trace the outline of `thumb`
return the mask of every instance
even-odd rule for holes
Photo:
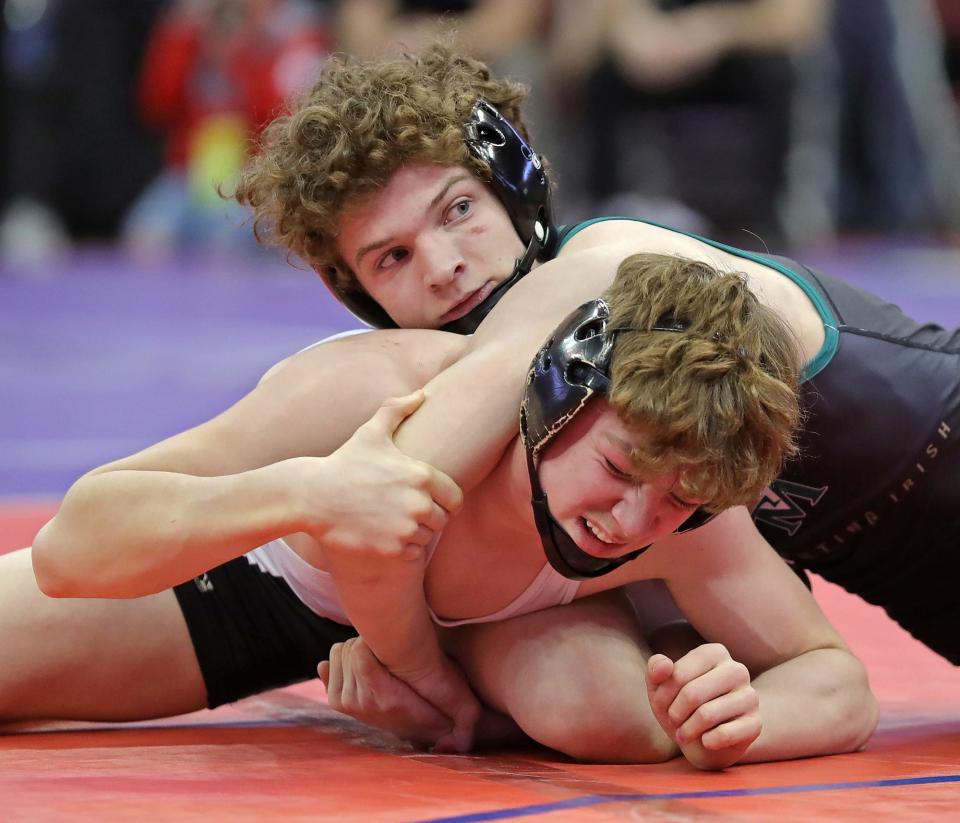
[[[330,662],[326,660],[319,662],[317,668],[317,672],[326,689],[329,684]]]
[[[452,730],[437,743],[440,747],[439,751],[446,751],[466,753],[473,749],[476,727],[482,711],[479,702],[473,694],[469,692],[470,700],[464,702],[454,714]]]
[[[410,394],[400,397],[394,397],[386,399],[371,419],[370,424],[384,433],[387,437],[392,437],[401,423],[421,405],[425,398],[425,394],[421,388]]]
[[[672,675],[674,668],[674,664],[672,660],[666,656],[661,654],[655,654],[650,657],[647,666],[646,678],[649,686],[656,686],[662,684]]]
[[[471,707],[457,712],[453,727],[437,741],[433,748],[434,752],[441,753],[466,754],[473,749],[475,732],[479,713]]]

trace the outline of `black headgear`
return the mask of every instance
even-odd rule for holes
[[[484,301],[466,315],[444,326],[442,330],[465,334],[472,333],[510,287],[529,272],[537,258],[552,256],[558,238],[553,219],[549,181],[538,155],[498,111],[484,99],[478,99],[463,126],[466,144],[473,156],[488,165],[491,171],[491,187],[504,206],[519,236],[527,246],[523,256],[516,261],[512,274],[499,284]],[[321,275],[330,290],[349,310],[363,321],[380,328],[396,328],[395,324],[384,309],[363,291],[345,291],[336,287],[332,271],[321,271]]]
[[[526,452],[528,471],[530,476],[534,517],[548,561],[562,575],[571,579],[583,579],[601,576],[636,558],[649,547],[643,547],[613,560],[598,558],[582,550],[553,517],[549,510],[548,501],[539,481],[536,459],[542,448],[581,411],[596,394],[605,395],[610,386],[609,370],[616,335],[621,329],[608,330],[609,307],[602,298],[581,305],[561,323],[535,357],[530,369],[521,410],[521,433]],[[714,515],[698,507],[676,531],[683,532],[699,527]],[[681,327],[656,325],[652,330],[681,331]]]

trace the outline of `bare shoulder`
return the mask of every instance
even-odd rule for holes
[[[666,228],[631,220],[609,220],[595,223],[581,230],[568,241],[556,258],[540,265],[518,283],[493,311],[485,323],[489,327],[514,327],[518,322],[528,319],[540,323],[547,333],[571,311],[586,301],[599,297],[612,283],[622,262],[632,255],[643,252],[682,256],[705,261],[725,270],[733,266],[733,257],[697,239]]]
[[[393,331],[357,335],[314,346],[290,357],[273,367],[254,389],[216,417],[96,471],[128,469],[173,471],[204,476],[242,472],[292,457],[327,455],[338,448],[390,397],[407,394],[419,388],[458,357],[466,342],[460,337],[439,332]]]
[[[582,253],[587,250],[609,249],[619,255],[621,260],[630,255],[641,252],[668,255],[675,255],[706,263],[721,271],[741,271],[755,278],[772,278],[779,281],[785,279],[774,269],[746,253],[740,254],[733,247],[717,245],[707,240],[686,234],[680,231],[636,220],[623,220],[612,219],[591,224],[573,236],[564,246],[558,259]]]
[[[674,230],[638,220],[620,219],[609,219],[593,223],[580,230],[565,243],[558,259],[590,249],[609,247],[618,247],[624,256],[641,251],[665,254],[674,254],[697,258],[713,248],[695,238]]]
[[[407,394],[420,388],[458,359],[467,345],[465,337],[437,331],[421,330],[385,330],[355,335],[330,341],[306,349],[278,364],[253,392],[228,411],[227,415],[242,420],[257,419],[274,421],[274,429],[286,432],[272,437],[286,440],[289,455],[326,454],[338,448],[361,425],[369,419],[386,399]]]
[[[277,363],[268,370],[259,383],[263,384],[282,375],[285,380],[326,379],[332,373],[338,373],[350,381],[361,374],[366,375],[374,384],[378,381],[396,379],[415,388],[421,386],[460,357],[467,346],[467,338],[437,330],[380,330],[348,335],[317,343]]]

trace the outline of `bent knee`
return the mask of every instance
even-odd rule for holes
[[[636,763],[661,763],[677,755],[679,750],[657,721],[650,706],[641,665],[638,660],[635,666],[609,666],[583,667],[583,676],[573,674],[562,679],[557,679],[522,704],[524,716],[514,718],[527,734],[539,742],[578,760],[597,762]]]
[[[636,763],[660,763],[675,757],[680,751],[657,721],[650,706],[645,681],[647,653],[629,625],[623,625],[618,611],[613,618],[598,615],[594,610],[594,623],[578,626],[578,632],[564,637],[562,644],[551,644],[549,653],[541,653],[537,663],[523,670],[522,687],[510,689],[506,707],[517,724],[533,739],[578,760],[597,762]]]
[[[591,762],[644,764],[661,763],[671,759],[679,753],[678,748],[648,711],[638,710],[636,706],[626,706],[622,712],[610,712],[594,706],[585,706],[575,710],[547,711],[539,718],[530,718],[520,724],[526,733],[540,743],[577,760]],[[646,703],[646,694],[640,693],[636,698]]]

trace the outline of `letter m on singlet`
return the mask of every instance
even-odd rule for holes
[[[758,525],[765,524],[784,531],[793,536],[803,524],[809,509],[817,505],[828,490],[828,486],[814,487],[779,479],[773,482],[764,492],[752,513],[752,517]]]

